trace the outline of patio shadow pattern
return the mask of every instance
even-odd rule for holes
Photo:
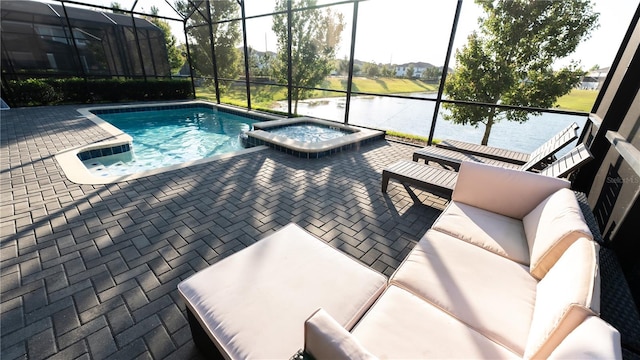
[[[354,150],[318,159],[301,159],[271,149],[185,168],[125,182],[103,185],[79,185],[69,181],[54,158],[55,154],[65,149],[107,139],[110,135],[79,114],[73,106],[10,109],[1,113],[1,226],[0,230],[1,262],[1,359],[139,358],[201,359],[193,344],[183,304],[175,287],[180,281],[291,222],[296,223],[334,247],[389,277],[444,208],[445,201],[424,191],[407,192],[400,184],[391,184],[387,195],[380,192],[381,171],[398,159],[410,159],[416,147],[380,140]]]

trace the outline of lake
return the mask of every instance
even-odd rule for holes
[[[374,96],[355,96],[351,98],[349,124],[370,127],[385,130],[393,130],[428,137],[436,102]],[[579,116],[545,113],[538,116],[531,115],[529,121],[522,124],[505,120],[493,125],[488,145],[529,153],[574,121],[580,126],[579,134],[587,120],[587,116]],[[342,122],[344,121],[344,109],[345,97],[335,98],[313,99],[301,101],[298,105],[298,114],[305,115]],[[483,124],[476,128],[469,126],[457,125],[443,119],[441,106],[436,125],[434,137],[438,139],[453,139],[476,143],[480,143],[484,130]],[[430,93],[414,93],[407,96],[427,98],[435,98],[436,94]],[[276,110],[287,111],[287,101],[282,101],[277,104]]]

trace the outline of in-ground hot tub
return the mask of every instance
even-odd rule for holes
[[[385,133],[381,131],[350,126],[331,121],[304,117],[261,122],[253,124],[254,130],[246,133],[245,144],[249,147],[265,145],[301,158],[319,158],[340,152],[345,150],[356,149],[363,145],[376,140],[384,139]],[[305,128],[311,128],[306,134],[302,133]],[[319,131],[312,129],[317,127]]]

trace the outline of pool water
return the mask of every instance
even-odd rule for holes
[[[82,161],[92,174],[99,176],[115,176],[133,174],[139,172],[178,164],[236,151],[244,149],[238,137],[243,132],[251,130],[252,124],[258,121],[237,115],[205,107],[188,108],[99,114],[100,118],[118,128],[133,138],[132,152]]]
[[[352,133],[341,130],[342,129],[336,128],[314,124],[302,124],[298,125],[290,125],[274,129],[269,129],[267,132],[287,137],[291,139],[303,142],[312,143],[320,142],[337,138],[347,135]]]

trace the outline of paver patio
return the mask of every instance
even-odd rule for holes
[[[68,181],[53,156],[61,150],[106,139],[108,135],[75,111],[76,106],[14,109],[1,112],[1,199],[0,247],[1,295],[1,358],[5,360],[21,358],[38,359],[168,358],[183,359],[200,357],[193,344],[182,303],[175,289],[178,283],[195,272],[241,249],[290,222],[295,222],[330,244],[380,272],[389,276],[433,222],[445,205],[442,199],[416,190],[416,202],[400,184],[392,182],[386,195],[380,191],[381,169],[400,159],[410,159],[415,147],[388,141],[379,141],[359,149],[316,160],[301,159],[273,150],[266,150],[122,183],[103,185],[79,185]]]

